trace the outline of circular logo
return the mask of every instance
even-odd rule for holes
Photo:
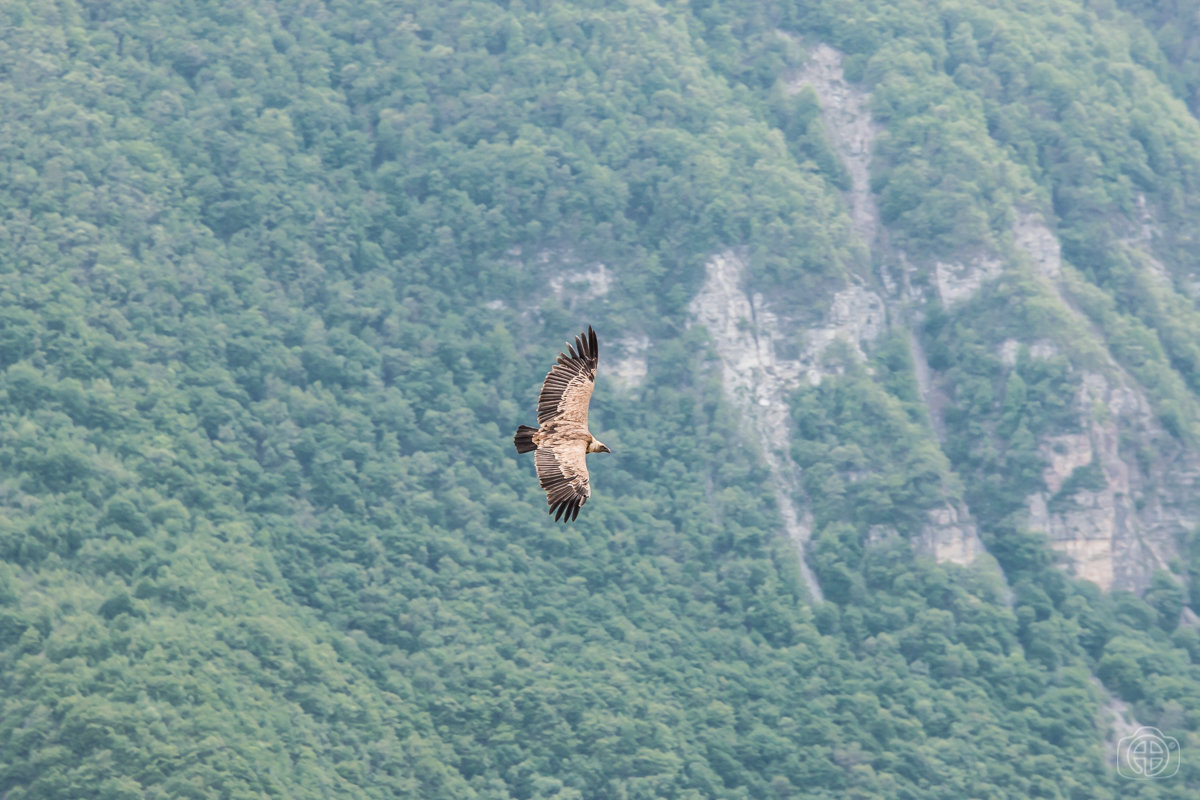
[[[1171,777],[1178,770],[1179,764],[1178,752],[1179,748],[1178,742],[1175,738],[1164,735],[1159,729],[1147,726],[1140,728],[1132,735],[1124,738],[1119,742],[1118,771],[1125,777],[1139,779],[1150,779]]]
[[[1130,766],[1136,773],[1148,777],[1152,777],[1161,773],[1166,769],[1170,754],[1165,741],[1160,737],[1150,734],[1136,738],[1131,744],[1128,757]]]

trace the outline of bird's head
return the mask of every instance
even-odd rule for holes
[[[587,448],[587,453],[611,453],[610,448],[599,441],[600,440],[593,439],[589,444]]]

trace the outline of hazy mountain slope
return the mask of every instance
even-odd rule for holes
[[[1120,14],[1077,12],[1078,29],[1064,29],[1072,8],[986,10],[947,5],[938,15],[948,38],[899,28],[884,47],[890,26],[883,18],[847,33],[832,16],[810,18],[826,36],[861,51],[846,58],[843,70],[864,75],[861,88],[882,127],[871,163],[886,236],[876,250],[892,313],[932,335],[957,318],[949,333],[916,343],[932,369],[922,393],[935,400],[931,418],[968,489],[969,504],[997,556],[1024,526],[1046,532],[1070,569],[1102,585],[1141,590],[1186,550],[1197,524],[1196,490],[1200,469],[1196,453],[1196,257],[1193,242],[1200,132],[1194,119],[1152,70],[1163,66],[1145,31]],[[1039,361],[1054,405],[1027,403],[1027,377],[998,380],[1008,369],[1027,370]],[[931,55],[922,61],[896,55],[903,40]],[[914,80],[939,92],[917,98],[908,88]],[[962,368],[993,385],[967,388]],[[962,108],[955,125],[935,125],[935,119]],[[930,316],[923,306],[936,298],[942,307]],[[1031,64],[1029,74],[1012,72],[1021,63]],[[839,104],[826,90],[826,106]]]
[[[0,520],[0,797],[205,797],[1180,797],[1200,782],[1188,759],[1171,782],[1127,782],[1112,769],[1103,714],[1113,695],[1193,752],[1200,748],[1200,638],[1185,608],[1200,562],[1188,482],[1198,431],[1193,236],[1197,128],[1169,61],[1136,18],[1065,3],[1042,10],[917,2],[859,8],[722,3],[606,9],[547,4],[169,3],[5,4],[0,20]],[[590,322],[624,381],[601,381],[592,424],[616,453],[594,460],[594,496],[573,527],[550,522],[529,463],[512,455],[511,429],[532,419],[537,386],[560,341]],[[1090,497],[1127,510],[1126,530],[1169,563],[1136,562],[1110,595],[1053,563],[1074,539],[1053,529]],[[800,88],[820,44],[842,55],[837,84],[870,109],[874,146],[851,162],[825,95]],[[969,533],[990,552],[966,566],[929,559]],[[795,535],[826,602],[813,604],[788,531]]]

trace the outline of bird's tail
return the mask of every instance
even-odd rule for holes
[[[521,424],[518,428],[514,437],[514,444],[519,455],[520,454],[536,450],[537,446],[533,441],[533,436],[537,431],[537,429]]]

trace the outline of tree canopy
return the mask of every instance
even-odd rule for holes
[[[1079,431],[1072,401],[1087,369],[1118,371],[1139,386],[1169,439],[1123,443],[1149,462],[1200,443],[1200,318],[1195,224],[1200,192],[1194,27],[1172,28],[1195,3],[946,1],[628,3],[131,0],[0,4],[0,731],[0,798],[821,798],[1181,797],[1200,788],[1199,534],[1193,529],[1141,597],[1071,578],[1022,505],[1043,483],[1045,437]],[[687,316],[714,252],[744,252],[750,287],[805,320],[850,282],[874,285],[902,251],[918,286],[932,282],[938,263],[994,251],[1007,259],[1004,275],[961,306],[896,307],[882,340],[790,398],[791,457],[804,472],[797,498],[813,516],[808,560],[828,599],[811,603],[761,455],[722,387],[706,331]],[[632,332],[651,340],[643,383],[621,389],[601,375],[591,425],[616,451],[593,470],[594,495],[572,527],[549,521],[531,466],[511,453],[511,429],[532,417],[537,387],[561,340],[591,322],[606,345]],[[879,127],[871,185],[892,252],[856,240],[844,195],[850,181],[812,97],[783,87],[818,41],[839,48]],[[1183,767],[1169,781],[1126,781],[1109,765],[1106,714],[1121,707],[1180,741]],[[936,562],[914,544],[930,508],[969,507],[991,556],[971,568]],[[1043,213],[1062,245],[1064,288],[1057,299],[1016,252],[1011,226],[1019,208]],[[933,420],[918,388],[909,334],[921,342],[945,394],[944,419]],[[582,304],[549,282],[603,264],[612,287]],[[1064,504],[1103,477],[1084,464],[1051,501]],[[1060,343],[1050,358],[1029,355],[1038,337]],[[1010,365],[996,354],[1010,337],[1021,345]]]

